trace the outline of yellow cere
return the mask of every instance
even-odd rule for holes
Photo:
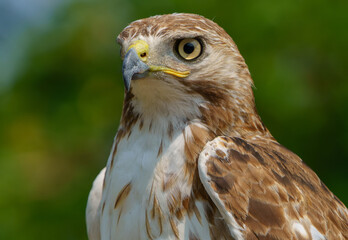
[[[128,47],[127,53],[131,48],[134,48],[138,55],[140,59],[144,62],[148,61],[147,60],[147,57],[149,49],[149,47],[147,43],[143,40],[138,40]]]

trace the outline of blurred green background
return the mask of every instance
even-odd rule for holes
[[[255,93],[258,110],[265,123],[279,142],[299,155],[343,202],[348,203],[348,60],[347,1],[299,0],[278,1],[274,0],[252,1],[174,0],[170,1],[140,0],[125,1],[111,0],[62,1],[32,0],[1,0],[0,5],[0,210],[0,239],[86,239],[84,214],[87,196],[94,178],[106,162],[120,118],[123,96],[123,86],[120,69],[119,48],[115,41],[119,32],[132,21],[153,15],[176,12],[198,13],[217,22],[233,37],[249,67],[256,86]]]

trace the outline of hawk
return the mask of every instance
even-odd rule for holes
[[[331,192],[311,169],[295,154],[278,143],[262,122],[256,110],[252,88],[253,84],[247,65],[230,36],[214,22],[196,14],[170,14],[147,18],[133,22],[120,33],[117,40],[121,46],[122,66],[125,94],[121,121],[107,164],[95,181],[89,196],[86,213],[88,234],[90,240],[143,239],[233,239],[237,240],[268,239],[348,239],[348,210],[340,200]]]

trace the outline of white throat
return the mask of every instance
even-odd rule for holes
[[[171,123],[174,127],[182,127],[182,124],[186,122],[200,117],[201,115],[199,108],[204,102],[201,96],[194,94],[188,94],[185,86],[175,83],[153,78],[148,78],[144,79],[134,80],[132,83],[132,92],[134,96],[132,103],[135,113],[140,114],[143,119],[145,124],[149,124],[154,121],[152,124],[157,126],[157,128],[168,128],[167,123]]]

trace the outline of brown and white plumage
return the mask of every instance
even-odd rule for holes
[[[94,184],[88,203],[88,212],[95,213],[93,218],[89,217],[87,223],[97,237],[90,235],[91,239],[196,239],[348,239],[348,213],[346,208],[327,188],[310,168],[305,165],[299,157],[279,144],[265,127],[256,111],[252,89],[252,80],[247,67],[234,42],[225,31],[212,21],[193,14],[169,14],[135,21],[123,30],[118,38],[124,60],[123,72],[126,89],[121,123],[107,164],[104,183]],[[200,54],[185,58],[186,51],[191,54],[192,45],[186,47],[184,58],[180,44],[186,40],[201,46]],[[100,224],[100,230],[94,227]],[[96,207],[94,202],[100,202]]]
[[[98,175],[94,181],[93,184],[92,188],[89,194],[87,207],[86,210],[86,218],[87,230],[88,238],[91,239],[96,240],[100,240],[100,204],[102,196],[102,186],[105,175],[105,168],[103,168]]]

